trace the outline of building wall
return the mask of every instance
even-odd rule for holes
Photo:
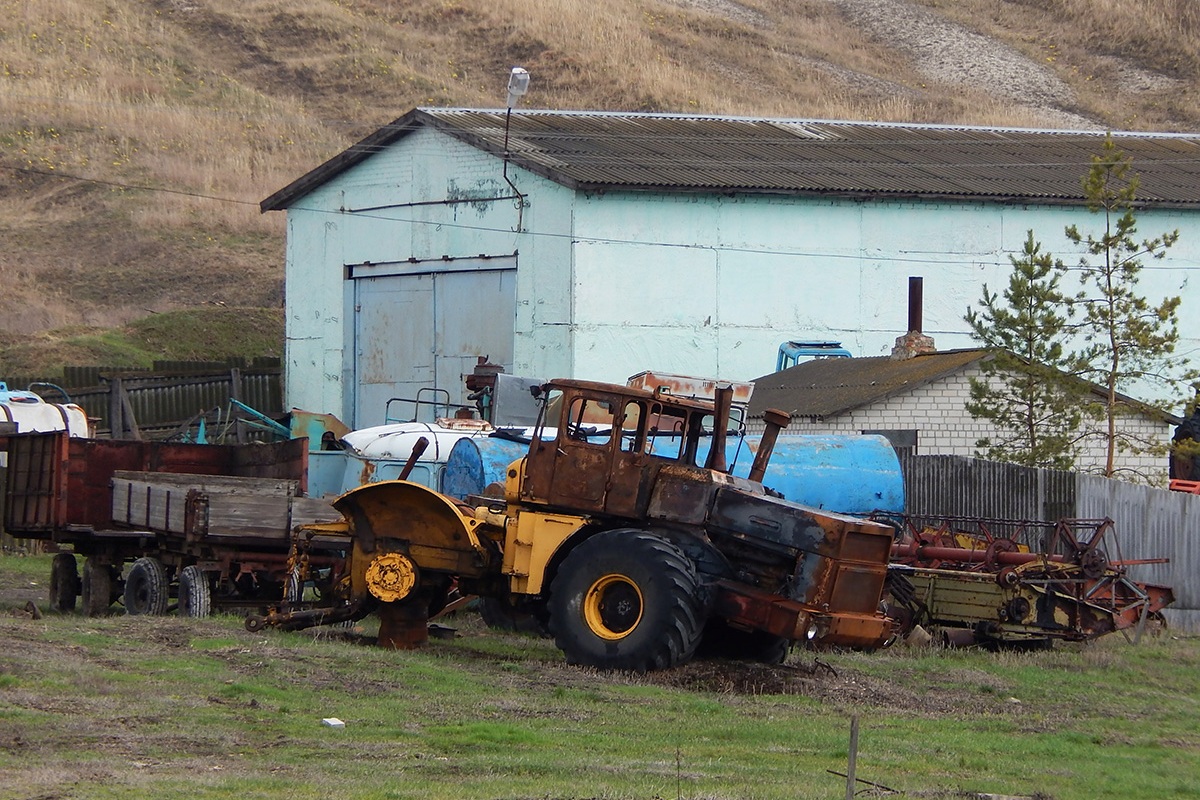
[[[857,434],[866,431],[917,431],[916,455],[979,456],[975,443],[981,438],[994,435],[996,430],[987,420],[973,419],[964,408],[969,396],[969,382],[972,377],[982,377],[977,366],[948,377],[825,420],[795,418],[783,435],[823,433]],[[1168,461],[1165,455],[1135,455],[1119,453],[1116,460],[1120,469],[1133,471],[1145,481],[1166,486]],[[1168,444],[1171,433],[1169,424],[1139,415],[1122,419],[1120,426],[1131,434]],[[1089,438],[1077,459],[1076,468],[1078,472],[1099,472],[1104,466],[1106,453],[1099,438]]]
[[[460,259],[517,254],[517,307],[507,311],[514,315],[513,372],[528,375],[567,375],[572,373],[571,226],[574,193],[535,175],[511,168],[507,172],[525,198],[523,209],[504,178],[502,161],[432,130],[422,128],[296,201],[289,209],[286,266],[286,403],[291,407],[336,414],[355,426],[353,347],[355,309],[348,269],[369,262],[374,270],[406,274],[451,270]],[[530,230],[562,232],[563,236],[533,236]]]
[[[962,317],[980,298],[983,285],[1002,288],[1030,228],[1047,249],[1070,265],[1080,258],[1062,234],[1072,222],[1085,231],[1103,222],[1085,210],[1050,206],[925,201],[822,199],[781,196],[731,196],[612,192],[580,198],[575,211],[576,376],[615,381],[645,369],[745,381],[772,371],[779,343],[789,339],[812,338],[839,340],[856,356],[883,355],[907,329],[907,277],[924,276],[924,329],[942,349],[974,346]],[[1200,261],[1200,219],[1193,213],[1146,210],[1138,218],[1145,236],[1181,228],[1182,238],[1166,259],[1148,264],[1139,288],[1151,300],[1180,293],[1191,268]],[[1200,300],[1195,290],[1183,289],[1181,353],[1200,347],[1200,315],[1189,312]],[[1155,399],[1149,387],[1138,396]]]
[[[523,210],[510,198],[501,160],[430,129],[420,129],[297,201],[288,211],[287,282],[287,404],[310,410],[337,413],[353,425],[354,373],[348,346],[353,334],[354,304],[344,275],[348,264],[417,262],[415,269],[438,269],[437,260],[518,253],[513,370],[523,375],[621,381],[645,369],[745,381],[772,371],[780,342],[800,338],[838,339],[857,356],[885,354],[907,327],[907,278],[925,277],[924,328],[943,349],[972,346],[962,315],[981,295],[982,284],[1001,288],[1029,230],[1067,264],[1079,260],[1061,232],[1071,222],[1085,230],[1101,221],[1081,209],[998,204],[617,192],[583,195],[510,165],[507,174],[525,196]],[[1146,272],[1140,287],[1151,300],[1179,293],[1192,265],[1200,262],[1200,220],[1194,213],[1146,211],[1138,217],[1145,236],[1181,228],[1181,242]],[[1200,315],[1191,312],[1191,290],[1184,289],[1182,353],[1200,348]],[[1147,386],[1131,393],[1149,401],[1160,398]]]

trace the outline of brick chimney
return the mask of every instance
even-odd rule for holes
[[[908,327],[908,333],[897,338],[890,355],[891,360],[906,360],[918,355],[936,353],[936,347],[932,338],[922,333],[923,300],[922,295],[922,277],[909,277]]]

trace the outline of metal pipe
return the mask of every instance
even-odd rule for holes
[[[717,384],[714,390],[714,407],[713,440],[705,466],[708,469],[723,472],[727,471],[726,452],[726,441],[734,392],[732,385],[728,383]]]
[[[509,146],[511,114],[512,109],[511,104],[506,111],[505,122],[503,154],[502,177],[517,197],[517,208],[518,212],[516,232],[523,233],[523,210],[525,203],[525,196],[508,175],[507,169],[510,155]]]
[[[908,313],[908,331],[922,332],[923,324],[923,277],[909,276]]]
[[[891,548],[893,557],[968,563],[984,563],[989,561],[989,552],[985,549],[970,549],[908,543],[895,545]],[[1063,563],[1067,561],[1063,556],[1055,554],[1024,553],[1023,552],[991,552],[990,560],[1000,564],[1017,565],[1040,561],[1047,561],[1055,563]]]
[[[419,458],[425,451],[429,444],[429,440],[422,435],[415,443],[409,457],[397,478],[399,480],[407,480],[416,465]]]
[[[750,480],[761,483],[764,477],[778,437],[779,433],[790,424],[791,418],[789,414],[780,410],[771,408],[764,411],[763,419],[766,426],[748,476]]]

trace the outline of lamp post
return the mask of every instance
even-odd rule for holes
[[[530,78],[528,71],[520,67],[513,67],[510,72],[507,88],[507,107],[505,121],[503,164],[502,175],[504,179],[518,198],[518,218],[517,233],[522,232],[522,222],[524,202],[524,196],[508,176],[507,169],[509,158],[509,142],[511,114],[514,107],[522,96],[526,94],[528,90]]]

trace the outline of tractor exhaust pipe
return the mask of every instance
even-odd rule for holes
[[[765,429],[748,476],[750,480],[761,483],[763,479],[777,440],[779,433],[790,424],[791,418],[789,413],[776,409],[765,409],[764,414]]]
[[[714,390],[714,416],[712,445],[705,465],[706,469],[723,472],[727,472],[726,453],[726,441],[731,412],[734,390],[731,384],[727,383],[717,384]]]
[[[409,457],[399,475],[397,480],[407,480],[415,467],[417,462],[429,445],[429,440],[422,436],[415,442]]]

